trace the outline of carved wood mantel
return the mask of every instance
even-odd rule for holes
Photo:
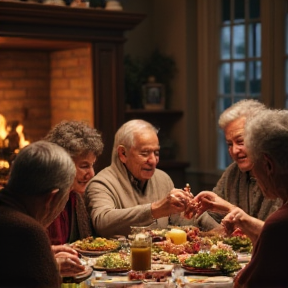
[[[141,14],[137,14],[127,13],[123,11],[108,11],[103,9],[87,8],[77,8],[65,6],[58,6],[38,4],[23,2],[0,1],[0,49],[15,48],[35,49],[58,50],[79,47],[90,44],[92,55],[91,60],[93,75],[94,123],[95,126],[102,132],[105,148],[98,164],[97,170],[109,165],[115,132],[124,121],[124,88],[123,45],[126,40],[124,34],[125,31],[132,29],[143,20],[145,16]]]

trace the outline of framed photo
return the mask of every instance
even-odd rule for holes
[[[143,98],[143,105],[145,109],[150,110],[160,110],[165,109],[165,94],[164,85],[160,83],[148,83],[142,86]]]

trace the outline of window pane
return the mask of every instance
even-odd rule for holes
[[[219,90],[220,94],[230,94],[231,92],[231,79],[230,64],[228,63],[223,63],[220,68],[219,85]]]
[[[245,81],[245,76],[246,78],[245,71],[245,63],[243,62],[237,62],[233,64],[233,73],[234,87],[235,93],[244,93],[246,92]]]
[[[229,0],[223,0],[222,3],[222,19],[223,23],[229,23],[230,21],[230,5],[231,1]]]
[[[250,61],[249,66],[249,75],[250,93],[253,94],[257,94],[259,95],[261,91],[261,62],[259,61]]]
[[[224,132],[224,131],[219,128],[218,131],[218,146],[219,148],[218,153],[218,157],[219,161],[218,164],[218,168],[223,170],[229,165],[232,163],[232,160],[229,154],[225,137]]]
[[[234,17],[236,21],[236,19],[239,20],[244,20],[245,18],[244,0],[235,0],[234,5],[235,5],[234,7],[234,11],[235,15]]]
[[[218,134],[218,148],[219,146],[218,153],[218,157],[219,161],[218,164],[218,168],[224,170],[231,162],[231,158],[228,152],[227,146],[225,138],[224,132],[217,124]],[[217,109],[219,113],[218,118],[222,112],[232,105],[233,102],[231,97],[219,97],[218,100],[218,109]]]
[[[222,0],[222,19],[221,36],[220,59],[219,70],[217,112],[218,118],[223,111],[234,103],[247,98],[260,98],[262,70],[261,63],[261,35],[260,8],[261,0]],[[218,127],[216,127],[218,134],[218,168],[225,169],[231,162],[226,143],[223,131]],[[287,55],[288,53],[288,31],[287,33]],[[288,96],[288,80],[287,82],[287,98]],[[229,12],[231,16],[231,22],[229,19]],[[288,74],[288,62],[287,64],[287,76]],[[288,17],[287,19],[287,29],[288,27]]]
[[[252,19],[259,18],[260,16],[260,0],[250,0],[249,3],[249,13],[250,19]]]
[[[248,44],[248,51],[249,57],[261,57],[261,24],[259,23],[253,23],[249,25],[248,30],[249,37]]]
[[[237,25],[233,27],[233,53],[232,58],[239,59],[243,59],[245,56],[245,26],[243,25]]]
[[[232,98],[230,97],[219,97],[218,102],[218,109],[219,113],[218,118],[222,112],[232,105],[233,101],[232,103]]]
[[[223,27],[221,30],[221,59],[230,59],[230,40],[230,27]]]

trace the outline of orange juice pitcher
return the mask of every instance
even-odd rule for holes
[[[132,227],[132,240],[130,248],[131,265],[131,269],[135,271],[146,271],[151,269],[151,250],[152,240],[150,235],[148,231],[146,231],[146,227]]]

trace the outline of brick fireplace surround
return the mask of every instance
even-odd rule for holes
[[[91,53],[90,46],[82,48],[62,51],[25,51],[21,50],[11,51],[0,51],[0,113],[3,114],[7,121],[17,120],[24,124],[27,139],[33,141],[43,137],[52,126],[64,119],[86,120],[90,125],[94,125],[92,84]]]
[[[105,148],[98,167],[99,170],[109,164],[114,134],[124,120],[123,54],[124,32],[133,28],[142,21],[144,15],[127,13],[120,11],[109,11],[92,8],[80,8],[53,6],[23,2],[0,1],[0,113],[5,117],[7,121],[18,120],[24,125],[27,140],[34,141],[42,138],[51,127],[62,120],[85,120],[102,132]]]

